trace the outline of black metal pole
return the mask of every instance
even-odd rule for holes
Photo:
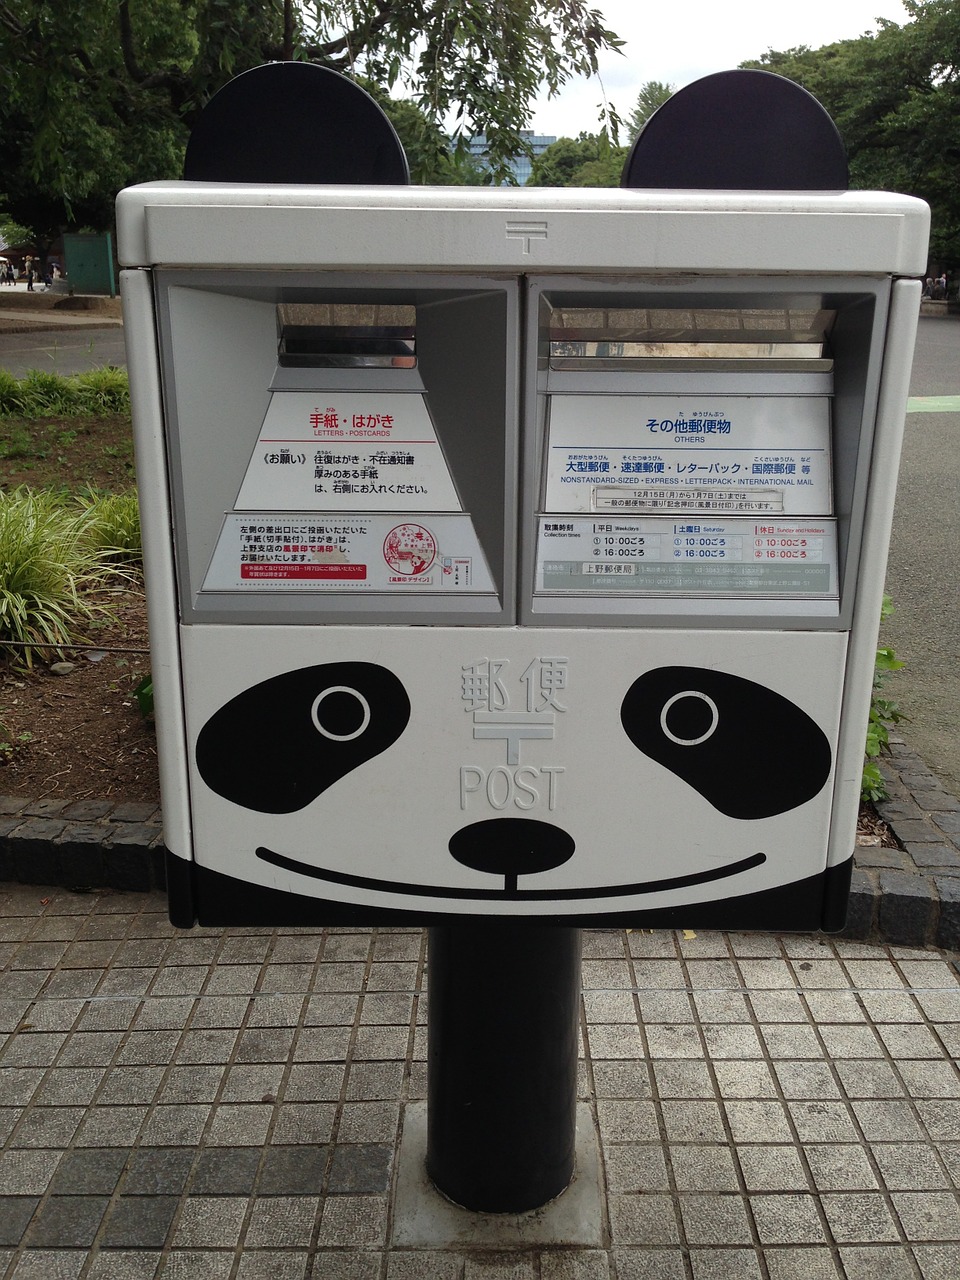
[[[562,1193],[574,1175],[581,941],[579,928],[506,920],[438,926],[429,930],[428,1081],[427,1171],[437,1188],[453,1202],[475,1211],[518,1214],[541,1206]]]

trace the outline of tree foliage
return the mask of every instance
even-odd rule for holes
[[[625,148],[612,145],[604,132],[599,135],[582,132],[577,139],[562,137],[545,149],[534,161],[531,175],[526,185],[558,187],[618,187],[626,153]]]
[[[960,263],[960,198],[957,179],[960,163],[960,0],[903,0],[910,20],[902,26],[880,19],[877,32],[817,49],[802,47],[779,52],[771,50],[756,62],[745,64],[782,74],[802,85],[822,103],[836,123],[848,153],[852,187],[859,189],[888,189],[919,196],[930,203],[932,210],[931,256],[934,262],[945,266]]]
[[[179,177],[189,129],[208,99],[233,76],[270,60],[307,59],[379,85],[382,91],[413,102],[389,109],[405,142],[411,142],[414,180],[446,181],[455,176],[440,129],[452,115],[463,135],[486,132],[494,181],[506,176],[508,158],[522,148],[520,136],[533,102],[543,88],[555,92],[571,75],[596,73],[599,53],[622,43],[583,0],[249,0],[0,0],[0,29],[6,55],[0,68],[0,131],[4,139],[5,166],[0,178],[0,211],[45,238],[65,224],[109,227],[116,191],[135,181]],[[466,152],[465,136],[454,159]]]
[[[629,119],[629,124],[633,134],[638,134],[647,121],[674,93],[676,86],[665,82],[653,80],[647,82],[642,86],[638,96],[636,105]]]

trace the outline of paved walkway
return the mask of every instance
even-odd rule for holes
[[[821,938],[606,930],[585,932],[581,1096],[596,1129],[606,1191],[595,1245],[526,1244],[520,1223],[506,1248],[502,1226],[492,1243],[408,1245],[394,1210],[399,1142],[425,1095],[425,938],[418,930],[172,930],[159,894],[72,893],[9,884],[0,889],[0,1275],[6,1280],[144,1280],[148,1277],[255,1280],[792,1280],[955,1280],[960,1271],[960,986],[955,961],[944,953]]]

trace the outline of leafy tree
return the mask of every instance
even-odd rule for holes
[[[852,187],[859,189],[888,189],[919,196],[931,203],[932,215],[931,253],[933,261],[943,265],[960,263],[960,196],[957,179],[960,156],[960,0],[903,0],[910,20],[902,26],[880,19],[876,33],[815,49],[801,47],[780,52],[770,50],[756,62],[745,64],[780,73],[804,86],[823,104],[836,123],[848,153]]]
[[[629,124],[634,136],[640,131],[646,122],[674,93],[676,86],[665,82],[653,80],[647,82],[642,86],[637,99],[637,103],[629,119]]]
[[[494,180],[504,177],[535,97],[543,87],[555,92],[571,75],[596,73],[598,53],[622,44],[584,0],[351,0],[115,0],[0,0],[0,31],[7,56],[0,67],[0,133],[4,140],[5,166],[0,178],[0,209],[41,236],[68,222],[108,228],[116,191],[131,182],[179,176],[189,128],[208,99],[234,75],[273,59],[309,60],[376,83],[386,91],[409,97],[427,119],[423,125],[398,106],[413,151],[415,180],[452,173],[436,138],[439,126],[453,115],[460,134],[454,158],[463,159],[469,135],[486,132]]]
[[[626,153],[625,148],[611,145],[605,133],[598,135],[582,132],[576,140],[562,137],[548,147],[534,160],[532,172],[527,185],[561,187],[618,187]]]

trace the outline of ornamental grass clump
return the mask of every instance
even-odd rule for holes
[[[91,544],[100,550],[111,563],[133,565],[142,563],[142,546],[138,498],[135,490],[129,490],[122,493],[109,495],[78,496],[77,501],[84,514],[86,525],[86,535]]]
[[[84,623],[111,615],[107,606],[93,595],[111,571],[110,559],[88,534],[88,514],[83,508],[65,505],[55,494],[22,486],[11,491],[0,491],[0,654],[15,666],[32,667],[35,661],[64,657],[64,651],[82,638]]]
[[[118,414],[129,412],[130,407],[128,374],[126,370],[109,365],[73,375],[65,376],[46,370],[30,370],[19,380],[7,371],[0,371],[0,417],[19,417],[26,418]]]

